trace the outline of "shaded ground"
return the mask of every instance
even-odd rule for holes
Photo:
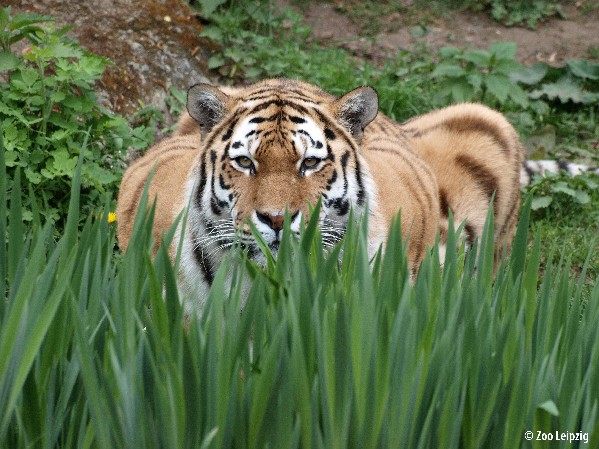
[[[7,0],[13,7],[13,12],[30,12],[53,15],[61,25],[75,24],[71,33],[84,47],[113,61],[115,65],[108,69],[99,86],[103,103],[114,112],[130,114],[139,108],[140,104],[152,104],[164,109],[164,99],[167,89],[173,85],[183,89],[194,83],[206,80],[206,65],[212,43],[197,36],[203,28],[197,17],[182,0],[32,0]],[[502,40],[516,41],[518,45],[518,58],[525,63],[532,63],[540,60],[557,64],[569,59],[589,57],[589,48],[595,47],[599,50],[599,11],[584,12],[574,6],[565,8],[567,20],[552,19],[540,25],[535,31],[519,27],[507,28],[491,20],[484,14],[453,12],[449,16],[428,20],[425,27],[415,27],[399,14],[392,14],[382,19],[384,29],[392,30],[367,38],[358,36],[359,27],[330,3],[310,2],[301,7],[307,22],[313,26],[313,37],[327,44],[344,47],[359,55],[377,60],[398,49],[415,49],[424,44],[433,50],[445,46],[485,48],[494,42]]]

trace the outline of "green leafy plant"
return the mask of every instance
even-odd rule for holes
[[[539,21],[546,18],[553,17],[559,17],[563,18],[564,14],[557,0],[537,0],[533,1],[527,0],[492,0],[487,2],[490,8],[490,14],[496,20],[504,23],[509,26],[524,24],[533,29],[537,27]]]
[[[82,169],[83,208],[97,207],[109,201],[118,184],[123,168],[121,160],[127,147],[143,147],[147,145],[149,136],[140,128],[132,130],[124,118],[110,113],[98,105],[94,85],[103,73],[108,61],[83,50],[77,43],[66,36],[68,28],[56,29],[50,24],[41,24],[48,21],[48,17],[24,15],[10,16],[10,8],[1,9],[2,34],[0,38],[3,44],[0,85],[0,123],[6,147],[6,164],[12,177],[17,170],[21,170],[44,205],[39,212],[54,221],[65,214],[70,183],[79,154],[83,153],[86,161]],[[23,39],[28,39],[29,46],[19,55],[10,52],[10,46]],[[32,206],[26,194],[24,198],[25,219],[31,219]]]
[[[440,85],[439,98],[441,102],[451,101],[460,102],[476,100],[495,106],[503,106],[510,100],[525,109],[529,104],[528,97],[525,91],[510,79],[510,74],[522,67],[514,60],[516,53],[516,44],[511,42],[500,42],[490,46],[488,50],[475,50],[469,51],[446,47],[440,50],[440,59],[435,69],[431,74],[432,78],[438,80]]]
[[[225,14],[204,13],[212,21],[200,35],[209,38],[221,46],[221,50],[213,55],[208,61],[208,68],[218,70],[221,75],[231,78],[242,76],[252,79],[267,76],[282,75],[297,63],[297,52],[306,41],[310,29],[301,24],[301,16],[289,8],[281,15],[275,14],[273,4],[269,1],[258,0],[249,2],[230,2]]]
[[[552,67],[544,63],[537,63],[530,67],[521,69],[510,74],[511,80],[529,86],[532,90],[529,95],[533,99],[542,99],[563,104],[591,104],[599,102],[599,64],[585,60],[569,60],[564,67]]]
[[[536,176],[530,185],[530,189],[534,192],[534,197],[532,203],[532,209],[535,210],[553,208],[553,214],[560,210],[559,215],[567,215],[575,212],[577,205],[588,205],[592,208],[591,202],[594,198],[595,205],[599,199],[599,180],[596,175],[588,173],[582,173],[576,176],[557,174],[548,172],[543,176]],[[599,219],[599,211],[595,210],[589,211]]]
[[[524,25],[532,29],[536,28],[539,21],[552,17],[559,17],[563,18],[564,16],[559,0],[460,0],[437,0],[436,3],[447,8],[458,8],[476,11],[486,11],[491,18],[508,26]],[[415,3],[422,7],[430,7],[430,2],[422,0],[417,0]]]

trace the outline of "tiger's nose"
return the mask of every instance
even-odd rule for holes
[[[267,225],[276,232],[283,230],[284,220],[284,214],[282,213],[270,214],[272,213],[264,213],[256,211],[256,215],[258,219],[263,223]],[[299,211],[297,211],[290,216],[292,222],[298,215]]]

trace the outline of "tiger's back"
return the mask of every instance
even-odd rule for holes
[[[416,117],[401,125],[401,130],[408,139],[411,147],[426,160],[434,172],[439,186],[440,220],[440,234],[442,240],[447,231],[449,209],[453,214],[456,225],[463,223],[466,242],[470,245],[482,234],[490,203],[493,197],[496,251],[498,257],[505,244],[509,250],[517,221],[520,201],[519,182],[524,153],[518,134],[502,114],[483,105],[466,103],[451,106]]]

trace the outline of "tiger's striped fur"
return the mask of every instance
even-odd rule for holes
[[[509,250],[517,221],[520,202],[519,182],[523,156],[523,150],[518,134],[502,114],[483,105],[464,103],[431,112],[403,123],[400,128],[409,139],[409,144],[431,165],[438,181],[441,218],[439,228],[442,243],[448,229],[448,210],[452,211],[456,225],[464,222],[464,232],[467,244],[472,245],[477,237],[481,237],[488,212],[488,206],[493,196],[496,251],[496,259],[500,256],[504,246]]]
[[[403,236],[408,239],[409,266],[415,271],[440,229],[442,244],[447,231],[447,210],[452,209],[457,221],[465,220],[466,240],[471,242],[480,235],[491,199],[495,195],[495,234],[499,243],[509,246],[517,217],[519,200],[518,180],[522,159],[522,150],[516,133],[502,115],[480,105],[460,105],[427,114],[400,125],[378,112],[377,95],[371,88],[363,87],[337,98],[310,84],[286,79],[271,79],[243,88],[218,89],[207,84],[191,87],[188,97],[188,115],[184,113],[176,132],[130,166],[123,178],[117,206],[119,244],[126,250],[132,229],[135,210],[151,169],[156,166],[150,187],[150,198],[157,197],[156,220],[153,231],[156,241],[169,228],[178,214],[189,204],[189,215],[184,234],[177,234],[172,249],[182,240],[181,280],[200,309],[218,265],[239,234],[250,256],[259,261],[264,260],[253,239],[247,221],[251,220],[273,251],[277,250],[285,211],[289,211],[291,231],[299,233],[300,220],[308,218],[308,205],[322,198],[320,222],[325,245],[332,245],[343,236],[351,208],[358,215],[369,210],[369,252],[374,254],[386,238],[391,219],[401,210]]]
[[[599,176],[599,168],[590,166],[563,161],[547,160],[526,160],[523,165],[520,176],[520,182],[522,186],[530,185],[535,175],[539,175],[543,176],[546,172],[553,173],[558,173],[561,171],[568,173],[572,176],[576,176],[586,172],[593,173]]]

